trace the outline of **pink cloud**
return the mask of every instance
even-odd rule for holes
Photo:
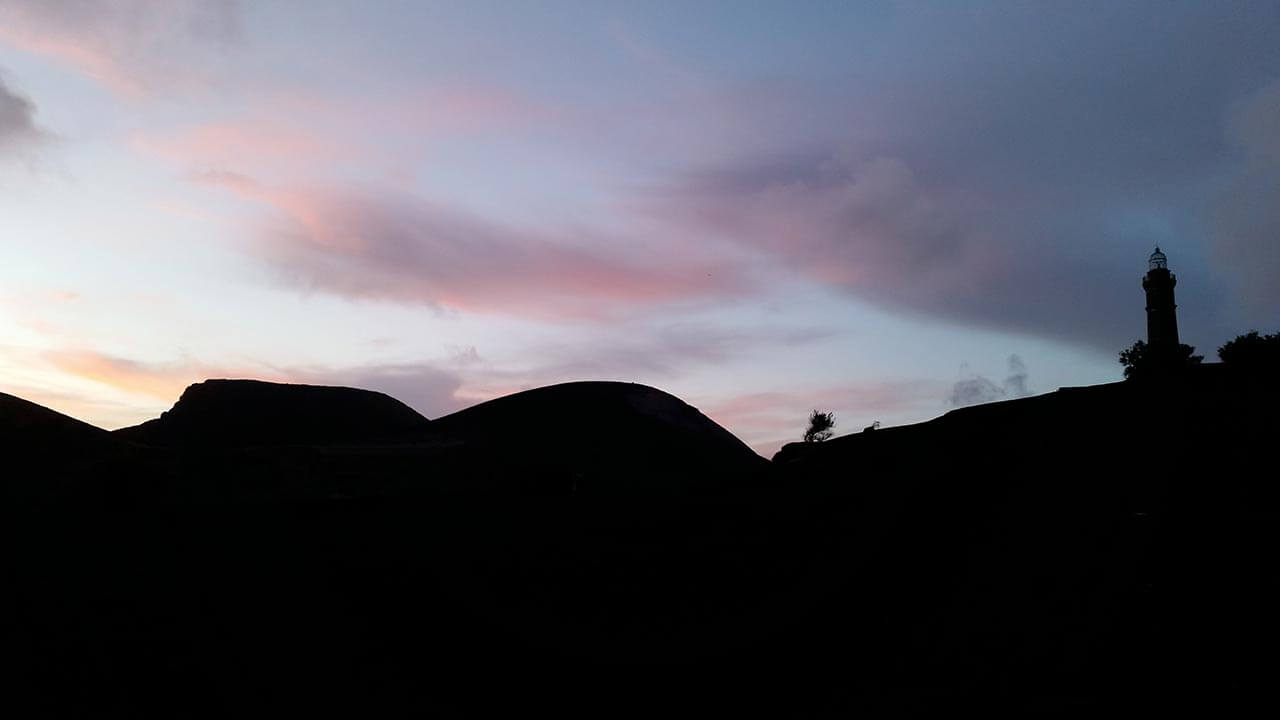
[[[417,303],[475,312],[497,312],[551,319],[608,317],[619,308],[719,297],[745,292],[746,283],[738,268],[700,250],[655,239],[644,243],[579,229],[556,233],[508,227],[409,196],[319,188],[270,188],[236,172],[212,171],[196,176],[199,181],[222,186],[248,199],[258,200],[277,210],[277,218],[248,249],[275,271],[282,281],[299,288],[352,298]]]
[[[136,149],[185,164],[201,167],[223,167],[230,161],[278,162],[283,161],[294,163],[303,160],[310,164],[327,164],[351,155],[354,149],[302,127],[264,121],[251,123],[212,123],[195,126],[166,136],[146,135],[135,136],[132,141]]]
[[[137,133],[131,140],[134,149],[186,166],[202,170],[235,167],[277,176],[313,176],[339,167],[372,161],[393,166],[416,153],[448,139],[480,133],[511,132],[549,126],[559,113],[520,94],[494,88],[445,88],[407,91],[403,96],[367,98],[354,94],[347,95],[306,93],[291,89],[258,99],[240,115],[163,132]]]
[[[199,48],[224,44],[237,33],[238,16],[236,0],[115,0],[111,2],[82,2],[75,0],[41,0],[37,2],[7,2],[0,4],[0,40],[22,51],[47,57],[87,76],[122,94],[137,95],[156,85],[188,81],[199,74]]]

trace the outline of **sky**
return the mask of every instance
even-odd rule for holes
[[[1176,274],[1181,337],[1205,355],[1246,330],[1280,331],[1280,3],[1270,2],[788,2],[263,0],[0,0],[0,389],[110,429],[157,417],[191,383],[215,376],[344,385],[387,391],[431,418],[520,389],[576,379],[648,383],[683,398],[766,455],[801,436],[811,409],[835,412],[838,433],[926,420],[958,406],[1120,379],[1117,352],[1146,334],[1141,277],[1157,244]]]

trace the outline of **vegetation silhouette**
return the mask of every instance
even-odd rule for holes
[[[835,423],[834,414],[830,412],[824,413],[814,409],[810,415],[808,427],[803,436],[804,443],[825,442],[833,435]]]
[[[1151,347],[1144,340],[1139,340],[1119,353],[1119,362],[1124,368],[1123,375],[1125,379],[1142,378],[1174,372],[1199,364],[1203,361],[1203,356],[1194,354],[1195,349],[1192,345],[1180,344],[1174,348]]]
[[[1266,369],[1280,371],[1280,332],[1260,336],[1258,331],[1254,330],[1236,337],[1218,348],[1218,356],[1222,362],[1237,367],[1257,370]]]

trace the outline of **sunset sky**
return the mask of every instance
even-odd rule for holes
[[[1207,356],[1237,333],[1280,328],[1280,2],[755,2],[179,0],[0,0],[0,389],[110,429],[140,422],[167,410],[188,383],[217,376],[359,386],[391,393],[431,418],[515,390],[567,380],[614,379],[650,384],[687,400],[765,455],[801,435],[810,409],[834,410],[839,432],[923,420],[962,404],[1120,379],[1117,351],[1146,334],[1140,279],[1157,244],[1176,273],[1181,337]]]

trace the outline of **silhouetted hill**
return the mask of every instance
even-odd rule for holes
[[[0,442],[5,452],[32,452],[51,451],[60,454],[76,453],[114,446],[114,442],[108,432],[50,409],[8,394],[0,393]]]
[[[116,435],[137,443],[168,447],[235,447],[291,445],[339,445],[412,438],[426,431],[430,422],[403,403],[382,393],[354,388],[272,383],[260,381],[213,379],[189,386],[174,406],[158,418],[139,425],[114,431]]]
[[[365,390],[212,379],[189,387],[174,407],[155,420],[112,433],[117,438],[177,452],[160,457],[149,471],[169,477],[167,500],[254,498],[258,501],[424,494],[534,496],[704,491],[762,479],[770,465],[716,423],[673,396],[642,385],[590,381],[551,386],[496,399],[431,422],[392,398]]]
[[[153,479],[96,504],[7,504],[10,540],[0,629],[19,673],[12,682],[43,702],[41,715],[134,716],[184,709],[226,716],[250,707],[491,718],[548,709],[560,716],[685,715],[789,717],[932,717],[964,713],[1040,716],[1158,715],[1253,716],[1254,705],[1273,703],[1280,590],[1273,568],[1280,545],[1280,502],[1274,448],[1280,433],[1280,384],[1273,378],[1207,366],[1175,377],[1081,388],[958,410],[930,422],[853,435],[783,452],[762,483],[741,444],[683,402],[648,387],[615,383],[573,383],[502,398],[431,423],[430,429],[453,439],[363,445],[137,448],[110,465],[119,480],[131,469]],[[129,502],[190,485],[236,491],[195,493],[187,503]],[[622,492],[643,480],[665,487],[698,486],[698,493]]]
[[[930,422],[840,437],[819,445],[784,447],[777,457],[779,482],[826,503],[847,504],[846,522],[870,551],[842,599],[887,630],[837,630],[881,651],[900,667],[896,681],[909,683],[925,715],[959,701],[1016,703],[1021,711],[1076,713],[1117,703],[1139,713],[1185,705],[1233,713],[1259,701],[1276,664],[1265,649],[1280,641],[1280,626],[1272,609],[1280,599],[1280,583],[1260,569],[1271,565],[1280,546],[1280,492],[1273,449],[1280,436],[1280,386],[1275,377],[1249,376],[1210,364],[1159,380],[1063,389],[1046,395],[959,409]]]
[[[1280,391],[1280,381],[1272,376],[1234,372],[1222,364],[1205,364],[1168,378],[1059,389],[1043,395],[960,408],[928,422],[840,436],[824,443],[792,443],[783,447],[772,460],[790,472],[839,466],[871,471],[866,479],[920,472],[953,472],[987,467],[999,471],[1023,462],[1028,473],[1061,472],[1071,469],[1112,472],[1122,468],[1146,475],[1159,471],[1186,472],[1189,462],[1208,462],[1211,448],[1244,447],[1263,442],[1277,428],[1277,416],[1266,403]],[[1222,457],[1212,462],[1234,462],[1240,458]]]
[[[665,392],[640,384],[615,382],[574,382],[532,389],[489,401],[436,420],[431,427],[435,432],[464,441],[470,446],[519,458],[546,471],[566,473],[578,492],[615,492],[625,490],[674,490],[726,486],[726,478],[745,478],[767,471],[768,463],[737,438],[690,405]]]
[[[86,486],[113,474],[113,469],[122,463],[128,465],[139,456],[135,449],[118,440],[106,431],[39,405],[4,393],[0,393],[0,474],[5,494],[12,498],[48,500],[66,500],[82,495]]]

